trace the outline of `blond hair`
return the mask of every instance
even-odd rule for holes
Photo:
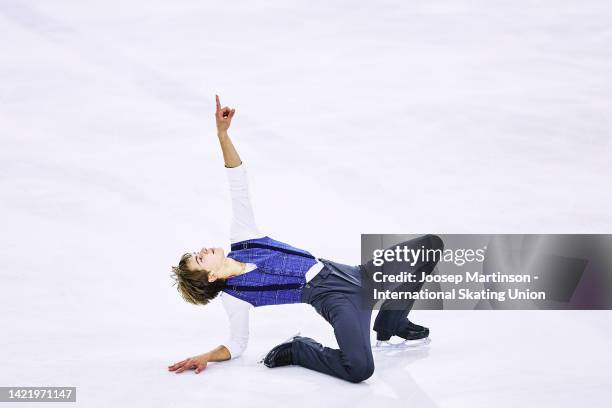
[[[190,253],[186,253],[181,256],[178,266],[172,266],[172,272],[171,277],[175,282],[178,291],[185,301],[195,305],[199,304],[204,305],[208,304],[210,300],[214,299],[225,285],[224,280],[219,279],[212,282],[208,282],[208,277],[209,271],[194,271],[189,269],[186,261],[194,255]]]

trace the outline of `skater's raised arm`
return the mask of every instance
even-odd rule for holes
[[[216,110],[215,114],[217,130],[217,133],[223,154],[225,165],[228,168],[232,168],[240,166],[242,163],[240,158],[228,134],[228,130],[235,113],[235,109],[231,109],[226,106],[221,108],[219,97],[220,96],[216,95]]]
[[[246,170],[227,132],[236,110],[228,107],[221,108],[221,106],[218,95],[216,95],[216,111],[215,115],[216,119],[219,141],[221,145],[229,184],[232,203],[232,218],[230,230],[230,241],[233,243],[262,236],[256,224],[250,196],[248,179]]]

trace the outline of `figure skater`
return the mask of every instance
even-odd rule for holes
[[[167,368],[178,373],[194,369],[196,374],[204,370],[209,362],[221,362],[239,357],[246,348],[249,336],[249,308],[296,303],[308,303],[333,326],[339,349],[324,346],[309,337],[296,336],[270,350],[262,361],[269,368],[290,365],[297,365],[355,383],[363,381],[370,377],[375,369],[370,338],[370,323],[374,301],[368,302],[364,292],[374,270],[382,271],[385,275],[399,273],[399,269],[421,275],[432,273],[437,261],[418,262],[413,266],[396,263],[386,263],[381,267],[374,267],[371,261],[363,265],[351,266],[316,257],[307,251],[262,234],[256,225],[251,202],[246,170],[227,132],[237,110],[222,106],[216,95],[216,120],[217,132],[225,164],[232,202],[232,218],[230,230],[231,251],[226,255],[222,248],[202,248],[199,252],[185,253],[176,267],[172,267],[172,276],[182,297],[192,304],[205,305],[219,295],[229,319],[231,333],[227,342],[207,352],[173,364]],[[381,306],[374,325],[379,345],[387,344],[393,335],[409,341],[428,341],[429,329],[407,320],[414,301],[398,300],[387,300]],[[426,235],[397,245],[401,247],[443,250],[443,242],[437,235]],[[412,292],[420,290],[422,283],[414,282],[393,289]]]

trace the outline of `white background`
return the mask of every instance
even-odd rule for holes
[[[32,1],[0,0],[0,130],[1,274],[0,386],[77,386],[78,407],[295,406],[517,406],[608,406],[612,321],[610,312],[502,312],[414,311],[413,320],[431,327],[433,341],[429,350],[376,357],[376,373],[358,386],[295,366],[270,370],[255,363],[259,355],[297,331],[334,346],[332,329],[307,305],[260,308],[252,316],[252,340],[244,357],[228,363],[212,364],[202,374],[167,372],[167,365],[217,346],[228,333],[220,302],[201,308],[184,303],[171,285],[170,270],[182,253],[213,245],[228,246],[229,196],[214,124],[214,93],[237,112],[229,132],[249,170],[257,223],[266,234],[340,263],[359,263],[360,233],[611,233],[612,5],[605,1],[324,1]]]

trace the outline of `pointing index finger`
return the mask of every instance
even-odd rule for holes
[[[220,100],[218,95],[214,95],[216,96],[216,108],[218,112],[221,108]]]

